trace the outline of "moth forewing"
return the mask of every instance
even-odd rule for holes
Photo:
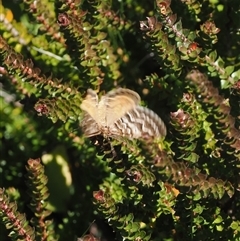
[[[80,106],[81,109],[86,112],[95,120],[99,119],[98,118],[98,97],[96,93],[91,89],[88,89],[87,92],[87,94],[85,98],[82,102]]]
[[[105,96],[106,97],[110,99],[114,98],[118,96],[123,96],[127,97],[133,101],[136,105],[139,105],[141,100],[140,96],[136,92],[129,89],[122,88],[118,88],[118,89],[113,90],[107,93]]]

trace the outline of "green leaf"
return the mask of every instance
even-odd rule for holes
[[[221,68],[224,68],[225,63],[221,57],[218,57],[218,58],[215,62],[216,65]]]
[[[224,230],[224,226],[222,225],[216,225],[217,232],[218,231],[220,232]]]
[[[209,57],[212,62],[214,62],[216,60],[217,56],[217,54],[216,50],[214,51],[213,51],[209,54],[208,58]]]
[[[181,32],[183,30],[182,27],[182,22],[180,19],[178,22],[173,25],[175,26],[177,30]]]
[[[218,224],[223,222],[223,220],[221,216],[219,214],[217,217],[213,222],[214,224]]]
[[[226,79],[221,79],[220,84],[221,82],[221,88],[223,89],[227,89],[231,86],[230,85],[229,81],[225,80]]]
[[[208,71],[213,72],[217,69],[216,68],[210,65],[207,66],[208,70]]]
[[[131,226],[131,231],[134,232],[138,231],[140,228],[140,224],[136,222],[133,222]]]
[[[233,80],[237,82],[239,79],[240,81],[240,69],[236,71],[231,74],[231,77],[235,79]]]
[[[193,152],[191,153],[190,154],[190,155],[186,157],[182,158],[185,160],[189,161],[193,163],[196,163],[198,161],[199,157],[199,155]]]
[[[233,230],[237,230],[240,226],[239,227],[239,222],[235,221],[233,221],[230,226]]]
[[[200,214],[203,212],[204,208],[204,207],[199,204],[198,205],[197,203],[196,208],[193,209],[194,212]]]
[[[72,184],[72,179],[68,163],[69,163],[66,151],[64,146],[57,146],[51,153],[42,155],[42,160],[46,167],[45,172],[48,177],[48,186],[50,195],[49,198],[49,204],[47,208],[53,211],[57,211],[62,212],[67,210],[67,204],[70,197],[71,186]]]
[[[225,69],[226,74],[229,76],[230,76],[232,72],[233,72],[235,67],[233,66],[227,66]]]

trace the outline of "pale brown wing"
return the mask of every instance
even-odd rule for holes
[[[86,137],[90,137],[102,134],[101,131],[101,130],[97,122],[86,112],[85,112],[82,120],[80,124],[80,126],[83,132]]]
[[[101,98],[100,102],[99,103],[99,115],[102,115],[102,112],[106,113],[105,114],[104,118],[105,118],[104,122],[105,123],[101,122],[103,125],[110,126],[129,111],[136,107],[140,102],[140,96],[135,92],[131,90],[122,88],[121,88],[111,91]]]
[[[160,117],[151,110],[147,108],[141,106],[137,106],[137,107],[127,113],[121,118],[117,121],[111,126],[110,125],[110,130],[112,135],[118,135],[125,136],[131,139],[153,139],[163,137],[167,136],[166,135],[166,127]]]
[[[81,109],[86,112],[97,122],[99,118],[98,113],[98,97],[96,93],[91,89],[88,89],[87,92],[87,94],[85,98],[82,102],[80,106]]]
[[[140,96],[134,91],[129,89],[123,88],[119,88],[115,89],[107,93],[105,96],[106,97],[109,99],[115,98],[115,97],[124,95],[125,96],[131,99],[132,99],[133,102],[137,105],[139,105],[141,100]]]

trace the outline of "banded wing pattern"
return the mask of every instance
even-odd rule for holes
[[[147,108],[140,106],[140,98],[137,93],[128,89],[120,88],[109,92],[98,101],[98,96],[93,90],[89,89],[86,97],[81,104],[81,108],[84,112],[84,116],[81,125],[83,131],[86,136],[89,137],[97,135],[110,136],[112,137],[117,136],[121,136],[133,139],[137,139],[139,138],[146,139],[162,137],[166,135],[166,127],[162,120],[154,112]]]
[[[121,136],[125,136],[131,138],[137,138],[135,139],[141,138],[145,139],[162,137],[166,136],[166,129],[165,125],[161,119],[160,120],[159,116],[149,109],[141,106],[137,106],[137,107],[125,114],[124,116],[114,123],[114,127],[112,129],[112,133],[114,134],[120,131],[121,131]]]

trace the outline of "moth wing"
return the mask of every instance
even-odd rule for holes
[[[98,97],[96,93],[91,89],[88,89],[87,92],[87,94],[85,98],[82,102],[80,106],[81,109],[86,112],[97,122],[98,120]]]
[[[107,126],[110,126],[129,111],[136,107],[140,102],[140,96],[135,92],[131,90],[122,88],[121,88],[111,91],[101,98],[101,100],[98,105],[102,107],[98,109],[104,109],[105,113],[105,116],[106,120],[105,121]]]
[[[85,112],[82,120],[80,124],[80,126],[83,132],[86,137],[90,137],[94,136],[99,135],[101,134],[101,130],[97,122],[86,112]]]
[[[160,117],[155,113],[151,110],[145,107],[139,106],[137,106],[137,107],[131,110],[118,120],[111,126],[111,132],[116,135],[126,136],[127,137],[131,139],[139,139],[137,138],[146,139],[150,139],[164,137],[166,136],[166,127],[164,123]]]

